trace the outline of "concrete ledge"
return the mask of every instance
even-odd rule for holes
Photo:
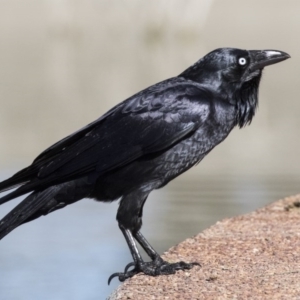
[[[164,254],[164,258],[171,262],[181,260],[189,262],[198,261],[202,266],[185,272],[179,271],[174,275],[168,276],[152,277],[141,275],[137,275],[123,284],[111,295],[110,300],[129,299],[139,300],[168,299],[283,299],[300,299],[300,195],[283,199],[256,211],[248,214],[224,220],[205,230],[193,238],[188,239],[174,247]]]

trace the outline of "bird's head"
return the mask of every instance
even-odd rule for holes
[[[276,50],[244,50],[232,48],[219,48],[209,53],[178,76],[198,82],[202,85],[207,87],[223,96],[229,102],[238,106],[239,114],[237,122],[241,127],[251,122],[253,116],[258,102],[258,90],[259,84],[264,67],[277,63],[290,58],[288,54],[284,52]]]
[[[260,79],[263,68],[269,65],[285,60],[290,57],[287,53],[276,50],[244,50],[232,48],[219,48],[209,53],[194,64],[178,76],[204,84],[210,85],[215,88],[221,87],[226,90],[228,87],[235,88],[240,88],[245,83],[255,79]]]

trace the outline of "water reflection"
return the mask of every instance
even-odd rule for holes
[[[118,228],[115,218],[118,203],[106,204],[101,204],[88,200],[87,199],[55,213],[20,227],[0,242],[0,299],[29,299],[74,299],[105,299],[119,283],[115,280],[107,287],[107,279],[110,274],[116,271],[121,271],[126,264],[131,260],[128,249]],[[235,215],[248,212],[287,195],[299,193],[299,176],[281,177],[268,176],[260,177],[255,176],[249,177],[200,176],[196,179],[183,179],[175,181],[162,190],[153,192],[145,205],[143,233],[160,253],[186,238],[198,233],[218,220]],[[17,201],[0,206],[0,218],[15,205]],[[1,180],[12,172],[1,172],[0,176]]]

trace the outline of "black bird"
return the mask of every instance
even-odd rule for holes
[[[68,136],[42,152],[31,164],[0,184],[0,191],[18,188],[0,199],[0,204],[30,192],[27,197],[0,221],[0,239],[20,225],[73,203],[83,198],[92,198],[98,201],[110,202],[120,198],[120,203],[117,215],[117,221],[129,247],[133,260],[122,273],[114,273],[109,280],[116,276],[122,281],[140,272],[152,276],[172,274],[181,269],[189,269],[197,263],[169,263],[163,260],[151,246],[141,233],[143,206],[150,192],[161,187],[202,160],[216,145],[223,141],[235,126],[242,127],[251,123],[258,104],[258,90],[263,68],[289,58],[288,54],[278,50],[251,51],[229,48],[220,48],[209,53],[178,76],[162,81],[143,90],[117,105],[101,117],[80,130]],[[137,241],[152,260],[145,263],[136,246]]]

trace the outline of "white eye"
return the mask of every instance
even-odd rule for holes
[[[246,58],[242,57],[241,58],[240,57],[238,61],[239,65],[245,65],[247,62]]]

